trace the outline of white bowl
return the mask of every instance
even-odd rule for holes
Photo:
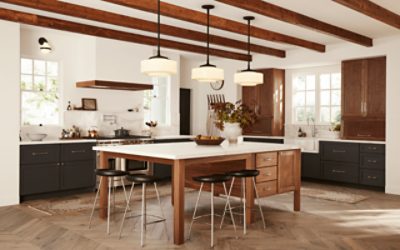
[[[28,133],[27,136],[31,141],[41,141],[48,136],[46,135],[48,134],[33,133],[35,134]]]

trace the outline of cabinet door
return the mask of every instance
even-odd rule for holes
[[[320,179],[321,177],[320,154],[308,153],[302,153],[302,166],[301,170],[302,174],[301,175],[302,177]]]
[[[386,108],[385,103],[386,105],[386,57],[380,57],[376,58],[368,59],[368,65],[366,91],[366,110],[368,118],[385,118]]]
[[[242,103],[249,107],[251,110],[255,111],[258,104],[257,101],[258,103],[256,92],[256,86],[245,86],[243,87],[242,88]]]
[[[365,79],[364,79],[366,63],[362,60],[351,60],[342,62],[342,117],[359,117],[364,116],[364,99],[363,86]]]
[[[293,151],[287,151],[283,152],[280,152],[279,155],[278,176],[278,193],[282,193],[294,190],[297,176],[296,166],[295,161],[295,152]]]
[[[343,182],[357,184],[359,179],[359,166],[355,164],[338,162],[323,162],[324,179],[329,180]]]
[[[63,163],[61,167],[61,190],[68,190],[89,187],[94,187],[95,183],[95,175],[94,171],[95,167],[95,161],[78,161],[76,162],[71,162]]]
[[[39,194],[57,191],[60,189],[60,168],[57,163],[52,164],[30,165],[21,165],[20,184],[21,191],[20,192],[21,195]]]

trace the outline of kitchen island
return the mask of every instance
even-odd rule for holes
[[[194,142],[159,144],[130,145],[110,147],[94,147],[93,149],[100,152],[101,168],[108,168],[108,158],[120,158],[172,165],[172,203],[174,208],[173,239],[175,244],[184,244],[184,209],[185,195],[184,186],[196,187],[191,181],[191,175],[205,175],[220,171],[224,171],[240,169],[259,169],[261,174],[257,180],[257,188],[261,188],[260,195],[264,197],[276,194],[294,191],[294,211],[300,211],[300,189],[301,157],[300,148],[295,146],[263,143],[244,142],[237,144],[231,145],[226,142],[219,146],[198,146]],[[252,215],[251,210],[254,205],[254,193],[251,180],[246,180],[246,201],[247,211],[246,216],[248,224],[252,222]],[[100,217],[105,219],[107,210],[107,182],[103,182],[100,188]],[[236,188],[233,188],[233,195],[237,195]]]

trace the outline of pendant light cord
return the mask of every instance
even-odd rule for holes
[[[250,25],[251,21],[250,19],[246,20],[248,21],[248,43],[247,45],[248,53],[249,59],[250,57]],[[248,66],[247,70],[250,71],[250,59],[248,61]]]
[[[157,27],[158,38],[157,49],[157,57],[160,57],[161,56],[160,49],[160,14],[161,16],[160,9],[160,0],[158,0],[158,17],[157,22],[158,20]]]
[[[207,9],[207,63],[205,64],[209,65],[209,36],[210,20],[210,9]]]

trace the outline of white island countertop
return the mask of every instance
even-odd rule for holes
[[[31,145],[50,144],[63,144],[80,143],[96,143],[97,140],[95,139],[74,139],[66,140],[68,139],[63,140],[59,139],[60,140],[51,140],[33,141],[20,141],[20,145]]]
[[[137,155],[158,158],[174,160],[188,159],[208,157],[219,156],[224,156],[242,154],[266,152],[278,151],[295,150],[300,149],[300,147],[291,145],[248,142],[244,142],[236,144],[230,144],[225,140],[220,146],[198,146],[195,142],[191,142],[160,144],[147,144],[127,145],[108,147],[110,146],[99,146],[93,147],[94,150],[115,153]]]

